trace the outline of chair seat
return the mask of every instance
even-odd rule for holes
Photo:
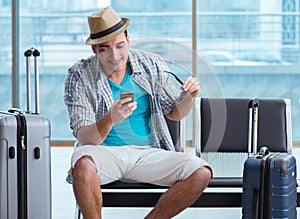
[[[102,189],[166,189],[170,187],[165,186],[161,186],[145,183],[126,182],[122,181],[117,181],[104,185],[101,186]],[[233,188],[238,187],[242,187],[243,183],[241,177],[219,177],[211,180],[208,186],[209,187],[231,187]]]
[[[120,181],[114,181],[116,182],[100,186],[103,190],[103,206],[106,207],[153,207],[157,202],[160,197],[164,192],[158,190],[164,189],[168,189],[168,187],[162,186],[158,186],[150,184],[144,183],[132,183]],[[205,191],[201,197],[192,205],[189,207],[241,207],[242,199],[242,193],[240,190],[236,191],[231,191],[230,188],[242,188],[242,178],[214,178],[210,183],[208,187],[215,188],[224,188],[224,191],[220,192],[210,191]],[[228,192],[225,188],[229,188]],[[138,191],[133,191],[136,189]]]
[[[101,186],[101,189],[166,189],[170,187],[164,186],[160,186],[147,183],[142,183],[128,182],[120,181],[117,181],[104,185]]]

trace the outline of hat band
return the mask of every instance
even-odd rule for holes
[[[114,32],[120,28],[124,25],[124,21],[122,20],[113,26],[103,31],[97,32],[99,33],[90,34],[90,38],[92,39],[96,39],[102,37],[103,37],[112,33],[113,32]]]

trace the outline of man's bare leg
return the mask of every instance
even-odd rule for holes
[[[192,204],[199,198],[203,191],[207,186],[211,178],[211,172],[209,168],[205,167],[202,167],[197,170],[190,176],[186,180],[180,181],[176,183],[162,195],[152,211],[144,219],[167,219],[171,218],[179,213],[188,207]]]
[[[100,188],[100,184],[96,168],[94,164],[89,157],[82,157],[76,162],[75,166],[72,170],[73,182],[73,188],[76,200],[83,215],[84,219],[101,219],[102,198],[102,194]]]

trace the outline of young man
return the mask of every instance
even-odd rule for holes
[[[100,185],[106,184],[118,180],[124,180],[149,183],[171,187],[163,194],[153,210],[145,218],[161,219],[170,218],[176,215],[193,203],[201,194],[208,184],[212,176],[211,170],[207,162],[195,156],[174,151],[174,147],[166,124],[165,117],[174,120],[180,120],[189,112],[199,91],[199,84],[195,78],[190,77],[185,80],[181,88],[186,94],[183,100],[179,100],[175,87],[166,71],[168,70],[166,63],[159,56],[141,51],[129,49],[130,42],[127,30],[131,20],[124,18],[120,18],[112,8],[108,7],[95,13],[88,17],[90,34],[85,44],[90,44],[95,55],[85,60],[80,60],[69,69],[65,84],[65,102],[68,108],[72,129],[81,146],[74,151],[71,161],[72,166],[73,186],[75,197],[85,219],[101,219],[102,197]],[[119,99],[120,93],[132,91],[134,95],[134,102],[131,97]]]

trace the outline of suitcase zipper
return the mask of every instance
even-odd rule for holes
[[[271,169],[271,162],[274,156],[271,154],[270,154],[265,158],[264,171],[264,178],[263,191],[264,195],[263,200],[263,218],[269,218],[270,204],[270,187]]]
[[[17,127],[17,171],[18,193],[18,219],[26,219],[28,218],[27,213],[27,181],[27,146],[26,148],[27,140],[26,123],[25,116],[22,114],[17,114],[16,117],[18,126]]]

